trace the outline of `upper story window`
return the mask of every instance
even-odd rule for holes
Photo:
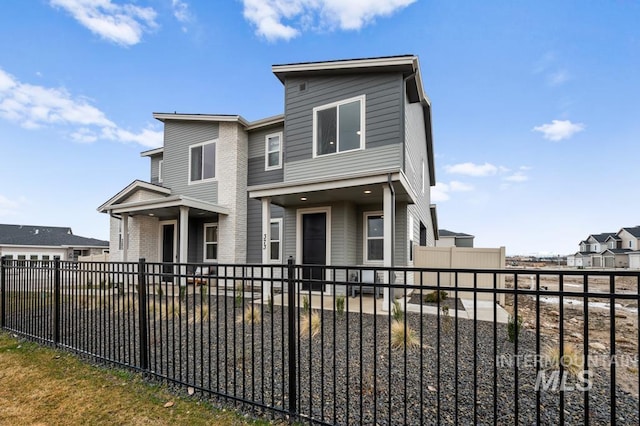
[[[217,223],[210,223],[204,225],[204,262],[216,261],[218,252],[218,227]]]
[[[216,175],[216,141],[210,141],[198,144],[189,146],[189,183],[196,183],[215,179]]]
[[[629,243],[629,248],[633,248],[633,240],[630,240]]]
[[[162,183],[163,181],[163,160],[159,160],[158,167],[158,183]]]
[[[364,214],[364,223],[365,227],[364,232],[365,239],[364,244],[365,262],[378,262],[384,260],[384,222],[382,212],[369,212]]]
[[[281,262],[282,256],[282,243],[281,245],[282,237],[282,218],[277,218],[275,219],[271,219],[270,226],[270,260],[275,263]]]
[[[365,137],[364,133],[365,113],[365,95],[313,108],[313,157],[355,150],[364,149]]]
[[[267,135],[265,139],[265,170],[269,170],[278,169],[282,168],[282,132],[271,134]]]

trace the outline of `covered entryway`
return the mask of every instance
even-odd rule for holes
[[[176,236],[177,228],[177,221],[160,221],[160,233],[161,237],[160,246],[160,258],[162,263],[166,263],[162,267],[163,281],[168,282],[172,282],[174,273],[173,267],[173,263],[177,262],[176,251],[176,246],[177,240]]]

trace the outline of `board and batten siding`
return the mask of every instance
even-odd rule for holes
[[[404,129],[402,121],[403,95],[403,81],[401,73],[389,73],[383,74],[374,73],[370,74],[313,77],[288,77],[285,82],[285,149],[284,156],[285,168],[284,177],[285,181],[297,180],[303,178],[323,176],[336,176],[357,171],[353,167],[363,167],[360,171],[401,166],[403,133]],[[365,94],[365,150],[313,158],[313,108]],[[307,88],[301,91],[300,86],[304,82]]]
[[[282,132],[284,137],[284,125],[278,125],[251,131],[248,136],[248,142],[249,146],[248,151],[249,155],[248,166],[248,186],[283,182],[283,168],[273,170],[265,171],[265,164],[266,136],[275,133]],[[281,149],[284,149],[284,141],[283,139]]]
[[[218,195],[218,181],[212,181],[189,185],[189,146],[213,140],[219,138],[219,124],[208,122],[165,120],[164,145],[163,186],[171,188],[172,193],[192,197],[206,202],[217,203]],[[219,172],[220,167],[218,147],[216,147],[217,166],[216,171],[216,178],[220,179]]]

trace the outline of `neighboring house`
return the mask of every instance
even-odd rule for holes
[[[0,256],[5,256],[9,259],[40,261],[51,261],[57,256],[62,260],[77,260],[77,257],[94,254],[101,254],[109,249],[109,242],[101,240],[74,235],[70,227],[31,226],[0,224]]]
[[[622,228],[616,233],[608,233],[592,234],[586,239],[579,243],[580,251],[567,257],[567,265],[571,267],[617,268],[627,268],[640,269],[640,226]]]
[[[625,249],[632,251],[636,251],[640,250],[640,226],[633,227],[624,227],[615,235],[620,242],[620,248]]]
[[[298,264],[397,266],[413,265],[413,245],[435,245],[436,208],[430,204],[430,187],[435,184],[430,102],[424,93],[418,61],[416,56],[387,57],[276,65],[271,69],[284,86],[284,114],[251,122],[238,115],[155,113],[154,117],[164,123],[164,146],[140,154],[150,159],[150,182],[134,181],[97,209],[111,216],[111,261],[134,261],[143,256],[147,261],[233,263],[282,263],[292,256]],[[322,268],[305,268],[303,277],[324,278]],[[333,291],[319,283],[313,290]]]
[[[439,237],[436,241],[436,247],[473,247],[475,237],[472,235],[464,233],[453,232],[445,229],[440,229],[438,233]]]

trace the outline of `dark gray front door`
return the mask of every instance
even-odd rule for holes
[[[303,267],[303,277],[302,290],[324,291],[325,287],[324,282],[325,277],[326,253],[326,225],[327,213],[311,213],[302,215],[302,263],[305,265],[324,265],[316,267],[308,266]],[[305,280],[318,280],[309,282]]]
[[[162,263],[169,263],[162,266],[163,278],[165,282],[173,282],[173,265],[175,255],[174,250],[175,243],[174,239],[175,233],[175,224],[162,224]]]

